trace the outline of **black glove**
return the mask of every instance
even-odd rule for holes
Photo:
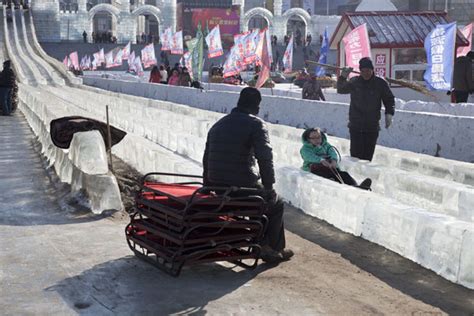
[[[277,194],[275,190],[273,189],[268,189],[270,190],[265,189],[263,193],[263,198],[264,198],[266,202],[271,203],[275,203],[277,199]]]

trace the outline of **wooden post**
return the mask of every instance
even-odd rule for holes
[[[111,148],[112,147],[111,142],[111,133],[109,119],[109,107],[110,106],[106,105],[106,113],[107,131],[107,151],[109,155],[109,159],[110,169],[112,173],[114,172],[113,167],[112,155]]]

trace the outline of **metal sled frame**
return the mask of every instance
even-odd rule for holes
[[[228,261],[246,268],[255,268],[260,254],[260,243],[266,228],[267,218],[264,214],[267,206],[263,198],[258,195],[259,190],[252,188],[224,187],[206,187],[197,182],[166,183],[150,180],[151,176],[172,176],[202,178],[199,176],[157,172],[148,174],[143,177],[141,187],[136,196],[135,212],[125,230],[127,241],[129,246],[136,256],[155,265],[173,276],[178,276],[183,266],[207,262]],[[245,264],[244,259],[252,259],[254,264]]]

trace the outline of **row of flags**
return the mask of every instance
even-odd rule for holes
[[[454,63],[456,56],[464,56],[472,49],[472,35],[474,23],[470,23],[461,30],[463,34],[469,41],[469,45],[465,47],[460,47],[455,50],[457,28],[456,21],[448,24],[438,24],[427,36],[424,42],[424,46],[427,56],[427,67],[424,76],[424,80],[430,90],[438,90],[447,91],[452,89],[452,79],[454,67]],[[355,70],[359,70],[359,66],[358,61],[364,57],[371,57],[371,48],[366,24],[362,24],[354,29],[343,38],[344,48],[345,46],[346,67],[351,67]],[[323,56],[323,48],[326,53],[328,49],[327,35],[325,31],[325,39],[321,48],[322,53],[319,62],[325,63],[326,55]]]
[[[122,66],[124,60],[128,62],[129,70],[134,70],[138,75],[143,74],[143,69],[157,64],[154,47],[152,43],[144,47],[141,51],[141,56],[135,56],[135,52],[131,52],[131,44],[130,42],[124,47],[117,47],[106,53],[105,53],[103,48],[91,56],[87,55],[83,56],[79,63],[78,53],[75,51],[64,57],[63,63],[68,69],[83,70],[95,70],[103,64],[105,64],[106,69]]]

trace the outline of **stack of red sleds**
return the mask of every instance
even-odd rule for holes
[[[137,256],[153,264],[174,276],[178,276],[183,266],[208,262],[229,261],[246,268],[254,268],[257,264],[260,252],[260,244],[266,227],[267,219],[264,213],[266,204],[256,189],[231,187],[206,187],[196,182],[174,183],[165,183],[152,180],[154,176],[201,177],[187,175],[164,173],[148,173],[144,178],[140,190],[137,194],[135,212],[131,217],[131,221],[126,228],[126,236],[129,246]],[[244,263],[244,259],[253,259],[253,264]]]

